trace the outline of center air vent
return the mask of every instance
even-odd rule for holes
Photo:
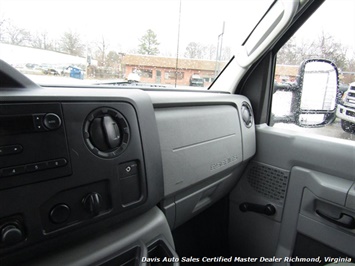
[[[128,124],[126,120],[121,113],[111,108],[104,107],[95,110],[89,114],[84,124],[84,138],[89,149],[95,154],[101,157],[108,158],[112,158],[117,156],[121,154],[126,148],[128,144],[129,138],[129,129]]]

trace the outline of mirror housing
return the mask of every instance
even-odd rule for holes
[[[310,60],[306,60],[301,64],[299,72],[299,94],[300,100],[296,102],[300,105],[296,107],[295,114],[296,124],[303,127],[321,127],[333,122],[336,116],[336,102],[339,83],[338,74],[338,70],[335,64],[331,61],[323,59],[312,59]]]
[[[301,127],[322,127],[334,121],[336,117],[336,108],[337,94],[339,85],[338,70],[336,66],[332,61],[324,59],[309,59],[302,62],[299,68],[297,77],[295,82],[291,84],[274,84],[274,92],[281,91],[291,92],[292,95],[291,100],[290,115],[279,117],[273,117],[273,123],[279,122],[288,123],[294,123]]]

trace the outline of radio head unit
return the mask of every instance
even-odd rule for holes
[[[20,104],[10,105],[4,104],[0,105],[0,185],[0,189],[8,188],[64,176],[71,174],[70,162],[63,117],[61,106],[59,103],[42,104]]]

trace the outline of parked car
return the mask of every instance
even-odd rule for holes
[[[353,133],[355,133],[355,82],[354,82],[350,84],[348,88],[344,93],[341,99],[338,104],[337,109],[337,117],[341,119],[341,125],[342,129],[346,132]]]
[[[198,75],[195,74],[190,77],[190,81],[189,85],[191,86],[198,87],[204,87],[204,79]]]

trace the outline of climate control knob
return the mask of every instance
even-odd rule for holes
[[[128,123],[125,118],[121,113],[114,109],[110,108],[103,107],[95,110],[88,115],[84,124],[84,138],[89,150],[99,157],[108,158],[113,158],[118,156],[124,152],[128,145],[130,137],[130,132]]]
[[[82,203],[85,209],[86,210],[91,214],[94,216],[98,215],[100,213],[102,205],[102,198],[100,194],[96,192],[92,192],[87,195],[82,199]]]

